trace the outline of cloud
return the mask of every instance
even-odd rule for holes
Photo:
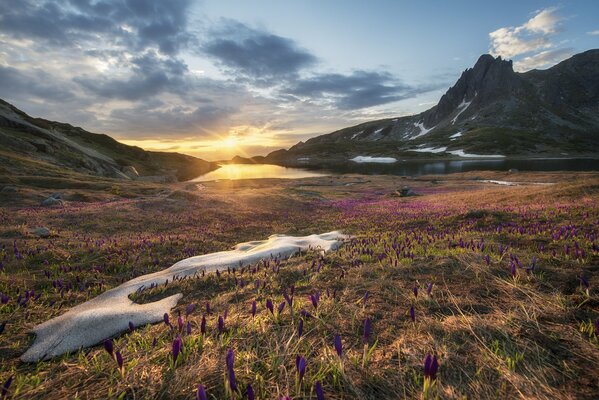
[[[87,75],[73,78],[73,80],[89,91],[99,96],[109,98],[116,98],[128,100],[136,100],[156,95],[162,92],[173,92],[184,91],[186,86],[184,75],[188,72],[187,65],[182,61],[175,58],[161,58],[154,52],[148,52],[140,56],[132,58],[126,65],[128,71],[125,77],[101,76],[91,76]]]
[[[511,58],[520,55],[541,50],[545,50],[553,46],[549,37],[558,32],[561,19],[557,14],[555,8],[548,8],[539,11],[530,19],[522,25],[515,27],[502,27],[488,34],[491,40],[490,53],[495,56],[501,56],[507,58]]]
[[[593,30],[595,31],[590,31],[586,33],[589,35],[599,35],[599,30]]]
[[[521,72],[533,69],[539,69],[552,66],[563,60],[572,56],[576,52],[571,48],[564,48],[562,49],[558,49],[543,51],[534,55],[524,58],[514,63],[514,69]]]
[[[313,65],[316,61],[316,57],[307,51],[299,47],[293,40],[264,31],[254,29],[236,21],[224,20],[221,27],[209,33],[209,38],[201,47],[202,51],[215,59],[223,68],[236,75],[240,74],[254,83],[267,84],[276,84],[278,80],[287,80],[296,76],[303,69]]]
[[[100,35],[107,44],[130,48],[141,49],[155,47],[164,54],[175,54],[193,38],[187,31],[187,16],[191,0],[171,0],[167,2],[160,0],[68,0],[64,1],[4,0],[0,4],[0,31],[15,38],[40,41],[52,46],[77,46],[87,42],[96,42]]]
[[[400,83],[388,72],[355,71],[348,75],[338,74],[322,74],[299,80],[295,84],[288,87],[287,93],[300,98],[306,98],[312,101],[319,101],[330,104],[344,110],[353,110],[375,106],[397,101],[415,96],[434,89],[430,87],[417,88]]]

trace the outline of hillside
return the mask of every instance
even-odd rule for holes
[[[191,156],[175,153],[145,151],[138,147],[125,145],[104,134],[96,134],[68,124],[31,117],[5,101],[0,101],[0,173],[10,174],[49,175],[60,175],[66,172],[73,172],[105,177],[125,179],[136,178],[129,167],[134,167],[141,179],[168,180],[186,180],[216,168],[215,164]]]
[[[428,110],[416,115],[373,121],[346,128],[299,143],[287,150],[278,150],[268,155],[267,161],[287,164],[306,163],[349,159],[357,155],[380,155],[400,157],[463,157],[468,155],[560,157],[566,156],[595,156],[599,151],[599,50],[591,50],[574,56],[546,70],[533,70],[523,73],[514,72],[512,62],[483,54],[473,67],[464,71],[456,83],[441,98],[437,105]]]

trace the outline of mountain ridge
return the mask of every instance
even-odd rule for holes
[[[306,157],[314,157],[314,162],[348,160],[357,155],[409,157],[453,157],[468,154],[499,156],[576,156],[597,155],[599,151],[599,49],[593,49],[573,56],[545,70],[533,70],[521,73],[513,71],[512,61],[486,54],[479,57],[474,66],[463,71],[456,83],[448,89],[435,106],[418,114],[367,122],[308,139],[293,146],[288,150],[276,150],[265,157],[266,161],[286,165],[311,163],[306,161]]]

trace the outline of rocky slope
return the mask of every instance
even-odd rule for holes
[[[487,55],[482,55],[473,67],[464,71],[456,83],[441,98],[437,105],[417,115],[374,121],[343,129],[299,143],[288,150],[280,150],[267,155],[267,161],[285,164],[304,164],[314,162],[349,159],[356,155],[380,155],[402,157],[463,157],[469,155],[522,156],[596,156],[599,152],[599,50],[591,50],[574,56],[546,70],[534,70],[523,73],[513,72],[512,62]]]
[[[140,148],[123,144],[106,135],[90,133],[81,128],[62,123],[32,117],[0,99],[0,173],[14,174],[53,175],[68,171],[106,177],[125,179],[143,179],[164,181],[175,180],[186,180],[216,168],[215,164],[190,156],[176,153],[156,152],[146,151]]]

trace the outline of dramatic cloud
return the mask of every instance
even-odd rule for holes
[[[211,31],[210,38],[202,46],[202,50],[207,54],[215,58],[219,64],[229,70],[236,75],[240,74],[256,83],[273,84],[273,80],[289,79],[296,76],[300,70],[312,65],[316,62],[316,57],[301,48],[292,40],[264,31],[257,30],[235,21],[223,20],[219,29]]]
[[[300,80],[288,88],[287,92],[292,95],[317,101],[323,101],[341,109],[350,110],[365,108],[397,101],[415,96],[421,93],[433,90],[433,88],[416,88],[399,83],[390,73],[383,72],[356,71],[349,75],[335,74],[323,74]]]
[[[526,71],[531,69],[547,67],[565,59],[575,52],[570,48],[557,48],[553,40],[555,35],[561,32],[560,24],[563,18],[558,15],[556,8],[548,8],[536,12],[534,16],[522,25],[515,27],[504,27],[491,32],[489,36],[491,41],[490,48],[490,53],[496,56],[502,56],[506,58],[514,58],[514,68],[518,71]]]
[[[100,35],[111,44],[139,50],[156,46],[163,54],[174,54],[192,38],[186,30],[187,22],[187,13],[191,0],[104,0],[97,1],[85,0],[47,1],[25,0],[3,0],[0,4],[0,31],[20,39],[32,39],[56,46],[75,46],[90,42],[95,42]]]
[[[525,24],[515,27],[504,27],[490,33],[491,44],[490,53],[496,56],[499,55],[503,57],[508,58],[552,47],[549,36],[557,32],[560,19],[557,15],[555,8],[549,8],[540,11],[532,18],[528,20]]]
[[[514,69],[518,71],[526,71],[537,68],[550,67],[563,60],[572,56],[576,52],[571,48],[565,48],[561,49],[558,49],[543,51],[532,56],[526,57],[518,61],[514,65]]]

